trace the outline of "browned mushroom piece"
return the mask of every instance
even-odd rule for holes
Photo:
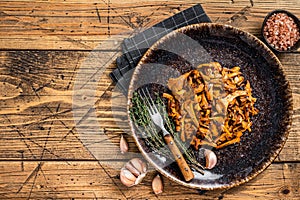
[[[191,146],[197,151],[201,145],[208,145],[217,148],[221,148],[239,142],[241,137],[246,130],[251,132],[251,117],[255,115],[259,112],[254,106],[256,99],[252,95],[252,89],[248,80],[245,84],[245,79],[240,71],[240,67],[236,66],[230,69],[223,67],[217,62],[200,64],[196,69],[186,73],[176,78],[171,78],[168,82],[168,86],[172,94],[163,93],[163,95],[168,101],[168,114],[175,124],[176,130],[180,132],[180,137],[182,141],[190,141]]]

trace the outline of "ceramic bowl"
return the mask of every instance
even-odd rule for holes
[[[273,51],[276,53],[280,53],[293,52],[297,50],[300,46],[300,39],[290,48],[285,51],[274,48],[274,46],[268,42],[264,34],[264,28],[266,25],[267,20],[273,15],[279,13],[283,13],[287,14],[287,16],[291,17],[294,21],[297,26],[299,31],[300,31],[300,21],[295,15],[288,11],[280,9],[277,9],[267,14],[267,16],[265,18],[261,28],[261,33],[263,38],[263,42]]]
[[[213,61],[218,62],[225,67],[239,66],[246,80],[249,80],[253,90],[253,96],[257,98],[256,106],[259,110],[259,114],[253,117],[252,132],[245,132],[240,142],[215,151],[218,159],[217,165],[211,170],[206,170],[204,175],[194,172],[195,178],[189,182],[185,182],[176,163],[171,160],[168,164],[168,159],[154,153],[142,137],[139,137],[139,133],[131,120],[129,120],[134,139],[143,156],[162,174],[172,180],[184,186],[205,190],[228,188],[242,184],[252,179],[268,167],[282,149],[288,137],[292,116],[292,97],[290,88],[283,71],[281,63],[273,52],[262,42],[254,36],[237,28],[231,26],[211,23],[203,23],[183,27],[168,34],[154,44],[144,55],[135,69],[130,83],[128,97],[128,110],[131,106],[132,93],[140,87],[148,87],[151,93],[161,93],[167,90],[166,85],[169,78],[174,77],[189,71],[199,64]]]

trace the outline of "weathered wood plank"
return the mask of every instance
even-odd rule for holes
[[[148,27],[172,15],[197,3],[192,0],[185,1],[181,0],[177,1],[146,1],[128,0],[124,1],[112,0],[88,1],[81,0],[77,1],[0,1],[1,10],[0,15],[0,49],[72,49],[91,50],[95,48],[104,41],[113,40],[110,36],[122,34],[127,38],[135,29]],[[213,22],[229,24],[240,28],[260,37],[260,27],[266,14],[274,9],[287,9],[300,17],[300,5],[297,0],[283,1],[250,1],[248,0],[236,1],[225,0],[221,1],[214,1],[204,0],[200,2]]]
[[[183,187],[163,177],[164,185],[164,192],[156,197],[151,190],[151,181],[155,174],[153,170],[149,172],[141,184],[130,188],[127,188],[121,184],[118,177],[120,167],[125,163],[114,163],[102,162],[100,166],[97,162],[4,162],[0,162],[0,198],[6,198],[18,199],[30,197],[32,199],[73,199],[91,198],[108,199],[191,199],[203,198],[208,199],[270,199],[300,199],[299,188],[300,168],[299,164],[273,164],[265,171],[253,180],[240,186],[226,191],[222,190],[213,191],[209,191],[203,194],[196,190]]]
[[[101,67],[96,58],[103,56],[104,52],[56,51],[5,51],[0,53],[0,90],[9,92],[0,93],[0,123],[0,159],[31,159],[35,160],[44,159],[95,159],[92,155],[98,151],[97,159],[124,159],[118,153],[118,143],[120,134],[127,130],[125,101],[122,106],[119,102],[112,113],[112,99],[114,87],[107,74],[116,66],[108,64],[103,76],[90,79],[89,75],[93,74],[93,70],[86,67],[83,60],[93,57],[88,65]],[[300,74],[300,54],[289,54],[280,57],[284,67],[285,72],[293,90],[294,104],[294,120],[289,138],[278,159],[282,161],[296,161],[300,159],[299,151],[300,147],[299,129],[300,87],[298,78]],[[86,88],[92,88],[96,89],[95,98],[90,106],[87,102],[88,96],[73,93],[74,88],[77,83],[86,83]],[[139,153],[132,138],[128,137],[132,153]],[[90,122],[89,127],[82,124],[76,125],[75,121],[79,122],[82,119],[89,119],[83,122]],[[79,96],[79,104],[75,99]],[[85,68],[81,72],[81,66]],[[88,149],[84,148],[88,144]]]
[[[119,133],[123,133],[116,124],[117,119],[114,119],[111,114],[111,103],[108,96],[103,95],[107,89],[107,93],[111,94],[111,81],[107,74],[113,69],[108,65],[106,70],[101,77],[99,76],[93,78],[89,77],[93,73],[92,69],[87,68],[84,63],[84,59],[91,58],[93,64],[99,68],[102,67],[98,61],[106,53],[100,52],[64,52],[60,51],[54,52],[18,51],[16,52],[1,52],[1,61],[3,64],[1,68],[0,86],[3,91],[9,91],[9,93],[4,92],[1,97],[1,120],[2,124],[1,128],[0,153],[2,159],[18,159],[22,158],[29,159],[94,159],[84,147],[87,144],[83,144],[79,137],[89,138],[89,135],[81,136],[75,124],[74,120],[79,121],[86,113],[86,109],[89,105],[81,105],[81,101],[77,104],[73,99],[75,98],[73,93],[75,82],[86,83],[86,87],[94,86],[95,92],[95,98],[101,98],[97,105],[105,110],[100,115],[89,116],[89,120],[95,121],[91,128],[99,128],[99,134],[104,134],[105,129],[107,138],[98,146],[103,147],[98,151],[112,152],[106,155],[109,159],[119,157],[115,155],[118,148]],[[131,150],[138,151],[131,140],[130,142]],[[87,100],[80,96],[80,98],[84,104]],[[84,74],[78,76],[79,71]],[[95,104],[91,104],[91,109]],[[73,106],[78,106],[77,110]]]
[[[229,190],[210,191],[200,195],[199,191],[182,187],[164,178],[165,192],[156,197],[151,190],[151,180],[156,173],[152,170],[146,177],[142,184],[128,189],[121,184],[118,177],[119,171],[125,161],[134,156],[141,156],[130,135],[125,135],[129,142],[129,153],[124,155],[119,153],[119,137],[127,128],[124,104],[118,104],[113,113],[111,108],[114,86],[108,75],[115,67],[114,63],[118,46],[123,39],[131,35],[140,28],[148,27],[197,3],[192,0],[165,1],[155,0],[148,1],[126,0],[121,2],[117,0],[63,0],[39,1],[20,0],[0,1],[0,50],[0,83],[0,199],[137,199],[257,199],[299,199],[300,177],[299,155],[300,143],[299,125],[300,101],[300,54],[283,54],[279,56],[293,92],[294,110],[292,130],[283,151],[273,164],[264,172],[248,183]],[[260,27],[265,15],[273,9],[287,9],[300,17],[300,5],[298,0],[269,0],[265,1],[247,0],[234,1],[230,0],[213,1],[203,0],[201,4],[213,22],[223,23],[233,25],[260,37]],[[95,159],[101,160],[100,165]]]

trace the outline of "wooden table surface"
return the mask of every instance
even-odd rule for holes
[[[125,136],[129,142],[130,153],[122,155],[119,151],[118,144],[120,135],[127,130],[124,110],[111,112],[112,98],[115,86],[107,75],[115,68],[115,57],[121,53],[117,47],[119,41],[134,34],[138,29],[148,27],[197,3],[201,4],[213,22],[232,25],[260,37],[260,28],[265,15],[274,9],[287,9],[300,18],[300,0],[294,0],[204,0],[200,1],[188,0],[122,0],[46,0],[40,1],[30,0],[1,0],[0,5],[0,165],[0,199],[80,199],[84,198],[95,199],[221,199],[300,199],[299,189],[300,165],[300,52],[278,55],[293,91],[294,111],[292,129],[284,148],[278,157],[265,171],[249,182],[228,190],[221,190],[204,192],[183,187],[163,177],[165,191],[157,196],[152,192],[151,181],[156,173],[152,168],[140,185],[128,188],[120,183],[119,172],[122,165],[130,158],[139,155],[138,150],[129,134]],[[81,94],[82,89],[86,89],[87,93]],[[93,135],[93,131],[100,135],[101,137]]]

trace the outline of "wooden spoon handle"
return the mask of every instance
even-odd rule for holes
[[[189,181],[193,179],[194,177],[194,175],[189,166],[184,158],[182,154],[175,143],[171,135],[165,135],[164,138],[175,159],[185,180],[185,181]]]

